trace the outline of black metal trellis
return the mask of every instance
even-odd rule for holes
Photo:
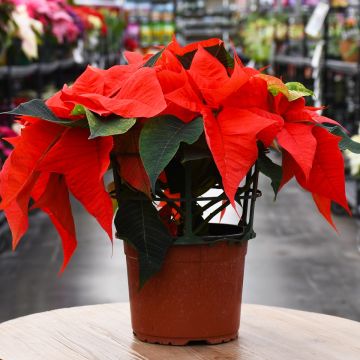
[[[185,173],[185,191],[180,197],[174,198],[167,197],[163,190],[157,189],[156,194],[152,198],[153,203],[162,202],[168,203],[173,208],[180,213],[183,219],[183,234],[173,239],[175,245],[183,245],[211,243],[226,239],[231,242],[243,242],[255,237],[256,235],[253,229],[255,205],[256,199],[262,194],[258,189],[258,178],[259,172],[256,163],[250,170],[242,187],[239,187],[235,196],[235,202],[240,206],[236,208],[239,213],[240,219],[237,225],[219,224],[209,223],[214,217],[231,204],[225,194],[221,184],[216,184],[213,189],[223,190],[220,195],[210,196],[202,196],[194,197],[192,193],[192,170],[189,162],[184,163]],[[118,171],[119,165],[115,158],[112,159],[116,198],[120,204],[121,199],[120,190],[123,185]],[[193,221],[194,217],[220,203],[222,203],[214,210],[198,225],[194,226]],[[145,197],[134,195],[127,199],[138,201],[150,201]],[[209,234],[199,234],[208,223],[209,225]],[[198,204],[203,202],[208,202],[204,205],[194,211],[194,204]],[[129,154],[129,156],[134,156],[137,154]],[[176,203],[180,203],[179,207]]]

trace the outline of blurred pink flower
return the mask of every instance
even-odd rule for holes
[[[79,34],[79,30],[77,26],[75,25],[73,21],[68,21],[62,20],[55,22],[54,21],[52,31],[54,35],[57,39],[59,43],[63,43],[66,39],[69,42],[73,42],[78,38]]]
[[[56,38],[59,43],[63,43],[66,40],[70,42],[74,42],[80,34],[80,32],[73,19],[66,10],[67,4],[65,0],[14,0],[17,4],[21,4],[26,6],[28,13],[31,17],[40,21],[46,26],[50,27],[52,33]]]

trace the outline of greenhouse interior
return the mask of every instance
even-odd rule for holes
[[[0,360],[53,359],[309,359],[360,360],[360,249],[360,0],[1,0],[0,13]]]

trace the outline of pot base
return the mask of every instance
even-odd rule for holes
[[[218,337],[211,337],[204,339],[182,338],[167,338],[162,337],[150,336],[134,332],[133,334],[141,341],[154,344],[168,345],[183,346],[187,345],[192,342],[197,343],[201,343],[209,345],[212,345],[224,343],[234,340],[238,338],[238,332],[232,334]]]

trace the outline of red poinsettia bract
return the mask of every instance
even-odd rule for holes
[[[32,207],[39,207],[47,213],[59,232],[63,242],[64,256],[63,268],[65,267],[76,247],[75,229],[69,199],[69,191],[81,202],[91,215],[93,215],[112,239],[112,220],[113,216],[111,200],[104,187],[102,178],[109,165],[109,154],[113,146],[112,137],[105,137],[89,140],[89,130],[79,128],[67,128],[38,119],[32,119],[23,129],[20,137],[15,140],[16,146],[4,166],[0,174],[0,194],[2,201],[0,205],[7,217],[12,232],[14,249],[28,228],[28,210],[30,198],[36,200]]]
[[[312,193],[315,202],[318,208],[321,213],[331,225],[335,227],[331,217],[331,200],[340,205],[350,213],[345,193],[345,186],[344,163],[343,157],[339,147],[340,137],[330,133],[325,129],[320,126],[325,123],[341,126],[335,121],[319,115],[311,107],[306,107],[304,99],[300,98],[294,101],[289,102],[283,94],[278,94],[274,99],[274,111],[282,115],[284,119],[284,127],[278,134],[276,138],[277,142],[281,146],[283,155],[283,171],[282,186],[294,176],[303,188]]]
[[[81,105],[85,107],[89,110],[102,116],[107,116],[113,114],[126,118],[139,117],[150,117],[155,116],[165,109],[166,105],[162,89],[156,76],[156,69],[147,67],[143,68],[138,65],[119,65],[106,70],[97,69],[89,66],[81,76],[77,79],[73,85],[69,87],[65,85],[61,91],[47,101],[47,105],[59,116],[69,118],[72,111],[75,105]]]
[[[234,206],[234,197],[241,181],[255,162],[258,154],[257,141],[266,139],[266,142],[271,143],[277,132],[282,125],[283,121],[281,117],[266,110],[268,96],[267,85],[263,79],[253,79],[247,70],[239,62],[235,60],[234,68],[230,76],[220,61],[199,45],[189,70],[189,74],[201,93],[204,103],[201,110],[204,120],[204,127],[208,145],[221,175],[225,192],[230,201]],[[254,101],[254,93],[250,90],[259,91],[259,96]]]

